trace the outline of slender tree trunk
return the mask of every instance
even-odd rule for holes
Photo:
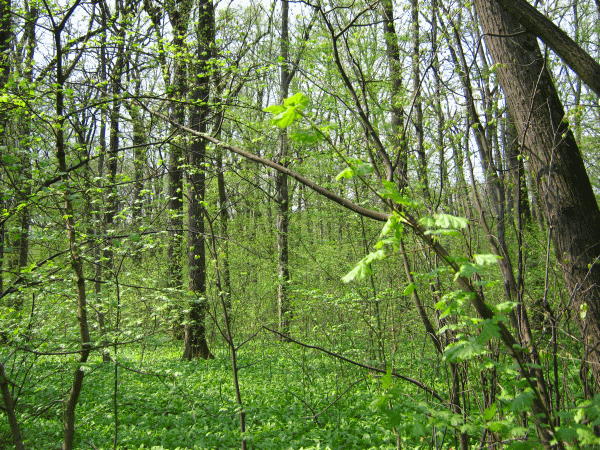
[[[144,188],[144,167],[146,163],[146,153],[145,149],[146,143],[146,131],[144,127],[144,116],[137,104],[127,103],[132,123],[132,144],[134,148],[134,185],[132,214],[134,223],[139,226],[142,225],[143,209],[143,199],[142,192]],[[136,96],[139,96],[139,82],[136,87]],[[141,258],[138,254],[138,261],[141,262]]]
[[[107,168],[108,194],[106,202],[108,206],[105,215],[105,229],[109,235],[115,233],[115,220],[119,207],[119,198],[117,184],[117,177],[119,158],[120,132],[120,112],[122,102],[120,98],[123,72],[125,60],[125,38],[126,28],[125,24],[117,22],[114,24],[119,27],[117,35],[117,48],[115,65],[111,78],[112,107],[109,118],[110,124]],[[104,254],[104,264],[109,273],[113,273],[114,260],[113,243],[112,239],[107,238]],[[120,11],[117,13],[123,16],[127,14],[119,5]],[[117,5],[122,4],[117,1]]]
[[[19,424],[14,409],[14,404],[10,390],[9,383],[5,373],[4,364],[0,363],[0,389],[4,408],[8,417],[9,426],[11,431],[13,443],[16,450],[25,450],[25,448],[22,437]]]
[[[279,332],[289,336],[291,316],[292,312],[288,294],[289,274],[289,256],[288,243],[289,221],[289,201],[288,178],[286,174],[275,172],[275,184],[277,204],[277,243],[278,265],[278,306]],[[289,5],[288,0],[282,0],[281,46],[280,93],[279,100],[281,104],[289,95],[289,88],[291,77],[289,66],[289,40],[288,27]],[[288,145],[287,129],[282,129],[279,133],[279,138],[277,162],[287,167]]]
[[[216,147],[217,184],[219,200],[218,199],[220,224],[220,232],[222,239],[221,248],[222,254],[219,274],[222,286],[225,293],[225,300],[228,311],[228,316],[232,326],[234,318],[231,311],[232,291],[231,280],[229,266],[229,223],[228,202],[225,178],[225,171],[223,163],[223,151],[220,147]],[[225,85],[219,65],[216,63],[212,69],[214,86],[215,86],[214,104],[217,109],[215,113],[215,122],[213,128],[212,135],[218,138],[220,137],[225,117],[224,110],[223,100],[222,96]],[[213,57],[217,57],[217,48],[215,40],[215,32],[216,28],[214,10],[212,16],[212,37]]]
[[[414,109],[412,121],[414,125],[416,142],[416,151],[418,159],[418,166],[419,182],[421,186],[421,190],[424,200],[428,205],[430,197],[428,176],[427,159],[424,146],[423,119],[421,88],[420,53],[420,37],[419,14],[419,0],[411,0],[412,32],[412,43],[413,47],[412,60],[413,87],[414,103]]]
[[[11,0],[4,0],[0,2],[0,90],[4,90],[9,78],[10,70],[10,41],[13,34],[12,25],[11,9],[12,5]],[[5,239],[5,219],[0,222],[0,293],[3,292],[3,286],[4,278],[3,278]],[[7,143],[8,136],[6,131],[8,118],[4,113],[0,113],[0,160],[2,159]],[[6,200],[0,200],[0,206],[4,207]],[[0,182],[2,182],[3,175],[3,171],[0,171]]]
[[[65,219],[65,227],[68,238],[71,266],[75,275],[77,291],[77,316],[79,327],[81,345],[79,363],[75,370],[72,383],[64,408],[64,433],[63,450],[69,450],[73,448],[75,429],[75,411],[82,388],[85,374],[81,365],[87,361],[90,353],[90,338],[87,314],[87,306],[85,282],[85,277],[83,269],[83,261],[79,249],[77,231],[77,223],[72,199],[73,194],[67,174],[68,170],[66,159],[65,127],[66,123],[64,99],[64,87],[66,80],[63,70],[62,32],[63,28],[55,25],[53,30],[56,53],[56,69],[55,134],[56,154],[59,172],[63,174],[64,186],[62,194],[64,199],[63,212]],[[66,18],[61,23],[63,27],[66,22]],[[70,15],[74,12],[75,8],[71,8]]]
[[[22,62],[24,79],[31,85],[34,81],[33,76],[33,69],[36,45],[36,28],[39,12],[37,6],[33,5],[29,5],[26,10],[24,29],[25,51]],[[25,180],[25,184],[22,195],[23,201],[27,203],[32,190],[32,185],[33,181],[32,177],[31,162],[32,157],[31,153],[32,149],[31,142],[31,119],[28,117],[24,117],[21,130],[21,142],[27,142],[26,150],[29,152],[23,156],[23,175]],[[29,205],[23,209],[21,220],[21,231],[19,241],[19,245],[18,268],[19,272],[28,265],[29,249],[29,236],[31,216]]]
[[[402,106],[402,92],[403,88],[402,71],[402,63],[400,59],[400,52],[398,42],[398,38],[395,27],[394,18],[393,4],[392,0],[386,0],[382,2],[383,6],[383,21],[384,35],[386,46],[386,52],[391,82],[391,102],[390,106],[391,116],[391,133],[390,140],[391,154],[395,156],[395,173],[389,175],[397,177],[397,184],[401,193],[408,184],[408,163],[407,140],[404,134],[405,123],[404,120],[404,110]]]
[[[509,108],[516,121],[520,139],[528,149],[529,163],[534,171],[535,181],[543,199],[543,209],[552,237],[555,253],[562,268],[569,291],[574,295],[573,314],[579,324],[587,351],[585,358],[591,365],[596,385],[600,385],[600,265],[596,262],[600,254],[600,212],[578,147],[573,134],[563,119],[565,115],[563,108],[534,36],[523,32],[521,25],[494,0],[476,0],[475,5],[485,36],[486,45],[499,69],[497,73],[506,97]]]
[[[532,217],[526,180],[525,177],[525,168],[518,139],[517,131],[514,121],[511,116],[507,113],[505,132],[506,140],[505,145],[507,152],[509,167],[512,178],[513,191],[512,198],[517,199],[520,203],[519,207],[521,212],[524,224],[526,228],[531,226]],[[517,211],[516,207],[513,211]]]
[[[440,74],[440,67],[438,47],[438,32],[437,17],[439,8],[437,0],[432,0],[431,33],[431,37],[433,53],[434,85],[434,107],[437,119],[436,130],[436,137],[435,141],[439,157],[439,166],[440,190],[438,202],[438,207],[440,202],[444,203],[446,206],[451,207],[452,201],[452,196],[447,194],[451,192],[448,188],[449,183],[448,170],[445,156],[444,137],[444,115],[441,103],[442,92]]]
[[[102,283],[104,263],[102,259],[103,237],[104,239],[105,224],[101,206],[99,206],[95,215],[95,233],[97,240],[94,249],[95,269],[94,274],[95,281],[94,286],[95,308],[97,321],[102,345],[108,344],[104,338],[106,331],[104,307],[102,297]],[[104,189],[103,181],[106,149],[107,108],[103,101],[100,112],[99,149],[97,172],[98,183],[96,187],[101,190]],[[100,73],[102,82],[107,82],[106,33],[102,33],[100,47]],[[101,8],[101,24],[105,30],[107,26],[106,8]],[[107,348],[103,349],[103,358],[104,362],[110,361],[110,356]],[[102,93],[101,100],[106,100]]]

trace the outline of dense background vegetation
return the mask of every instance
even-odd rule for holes
[[[238,2],[175,0],[58,1],[0,0],[0,326],[1,448],[181,449],[228,448],[581,448],[600,444],[599,356],[600,295],[596,291],[598,240],[569,221],[595,227],[598,208],[594,198],[579,206],[587,185],[598,194],[599,97],[549,47],[521,29],[492,31],[496,0]],[[600,56],[599,2],[554,0],[535,5],[593,58]],[[538,65],[532,65],[490,45],[488,39],[504,34]],[[516,98],[510,92],[530,66],[537,72],[535,88]],[[561,151],[572,140],[568,153],[586,164],[582,173]],[[555,141],[545,147],[533,139],[546,133]]]

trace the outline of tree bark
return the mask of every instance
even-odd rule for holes
[[[524,0],[496,0],[500,6],[511,15],[515,20],[519,22],[530,32],[537,36],[556,52],[563,61],[580,76],[589,87],[598,95],[600,95],[600,64],[593,58],[562,30],[534,7]]]
[[[421,86],[420,55],[420,37],[419,14],[419,0],[411,0],[412,32],[412,43],[413,47],[412,62],[414,108],[412,121],[414,126],[416,142],[416,151],[418,159],[418,173],[421,192],[426,203],[428,206],[431,195],[430,196],[427,168],[427,159],[424,146],[423,111],[422,105]]]
[[[279,332],[287,336],[290,330],[291,308],[287,291],[290,277],[288,263],[289,257],[288,242],[289,220],[289,194],[287,173],[275,172],[275,184],[277,204],[277,244],[278,266],[278,310]],[[291,80],[291,74],[288,66],[289,62],[289,40],[288,27],[289,5],[288,0],[282,0],[281,46],[280,93],[279,99],[280,103],[289,96],[289,87]],[[279,133],[279,138],[277,162],[283,165],[287,165],[288,147],[287,129],[282,129]]]
[[[183,157],[183,137],[176,136],[169,150],[168,176],[169,232],[170,242],[167,250],[168,266],[168,287],[180,293],[183,287],[183,193]],[[173,119],[179,123],[185,123],[185,108],[181,100],[186,97],[187,87],[185,53],[185,41],[191,6],[191,2],[187,0],[169,0],[166,8],[173,30],[172,46],[179,53],[174,56],[171,83],[167,85],[168,95],[172,99],[170,107]],[[176,339],[182,339],[184,335],[183,315],[179,304],[175,309],[175,322],[172,327]],[[177,130],[174,126],[172,132],[177,135]]]
[[[206,339],[205,319],[207,306],[206,289],[206,266],[204,209],[202,205],[205,196],[206,186],[205,162],[207,141],[195,137],[190,144],[188,156],[189,167],[188,172],[189,185],[188,216],[188,255],[189,289],[191,300],[189,318],[185,325],[184,348],[183,358],[189,360],[196,358],[212,358]],[[213,32],[212,27],[214,11],[211,0],[199,4],[199,17],[197,25],[198,46],[196,55],[197,61],[194,72],[198,74],[191,96],[191,106],[190,115],[191,127],[202,133],[206,132],[208,116],[210,112],[209,102],[210,88],[210,62],[212,54]]]
[[[10,40],[12,35],[11,4],[11,0],[2,0],[0,3],[0,89],[4,89],[8,80],[10,71]],[[0,292],[3,292],[3,275],[5,239],[5,220],[0,223]],[[2,158],[7,139],[6,127],[7,123],[7,117],[4,113],[0,113],[0,162]],[[0,206],[5,207],[6,200],[0,200]],[[0,180],[1,182],[4,174],[0,170]]]
[[[65,109],[64,86],[67,78],[65,74],[70,72],[69,68],[63,69],[63,60],[66,60],[62,45],[62,32],[68,19],[72,15],[79,4],[79,0],[77,0],[69,10],[59,24],[55,24],[53,19],[53,34],[56,51],[56,92],[55,109],[56,117],[54,125],[55,131],[55,146],[59,172],[65,184],[62,193],[64,199],[63,214],[65,221],[65,229],[68,239],[70,262],[75,276],[77,295],[77,315],[81,345],[79,363],[75,370],[71,387],[64,408],[64,422],[63,427],[64,433],[63,450],[69,450],[73,449],[75,430],[75,411],[82,388],[85,374],[81,365],[87,361],[90,353],[90,336],[87,315],[87,305],[85,279],[83,268],[83,259],[80,252],[77,231],[77,224],[73,202],[73,193],[68,176],[68,168],[66,160],[66,149],[65,128],[66,124]]]
[[[0,362],[0,391],[1,393],[5,411],[6,411],[14,445],[16,450],[25,450],[25,448],[22,437],[19,424],[17,420],[14,408],[14,404],[5,372],[4,365]]]
[[[551,233],[556,256],[563,270],[567,286],[573,297],[573,315],[576,319],[583,335],[587,361],[591,364],[596,386],[600,384],[600,265],[595,262],[600,255],[600,212],[578,147],[572,132],[564,121],[564,110],[545,64],[535,37],[531,34],[525,33],[522,26],[494,0],[475,0],[476,10],[486,37],[486,45],[498,67],[497,73],[510,111],[516,122],[520,140],[528,150],[529,163],[534,173],[536,183],[542,199],[544,213]]]
[[[395,172],[390,176],[397,176],[397,183],[399,192],[403,192],[408,182],[407,174],[408,172],[408,163],[407,140],[405,135],[404,110],[401,103],[403,86],[402,73],[402,63],[400,59],[400,51],[398,43],[398,38],[395,27],[394,21],[393,0],[386,0],[382,2],[383,8],[383,22],[384,34],[386,45],[386,54],[391,82],[390,96],[391,128],[390,145],[392,155],[395,155]]]

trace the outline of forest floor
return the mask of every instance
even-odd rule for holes
[[[85,366],[86,374],[84,387],[77,409],[76,448],[87,449],[240,449],[240,424],[228,351],[215,350],[215,360],[187,362],[181,361],[181,343],[165,342],[144,350],[118,349],[116,371],[114,362],[103,363],[99,354]],[[386,418],[370,407],[380,392],[380,379],[372,374],[311,350],[272,341],[268,343],[249,343],[239,353],[239,376],[247,426],[245,436],[250,449],[397,449],[396,437]],[[17,406],[27,449],[60,449],[62,437],[62,401],[70,385],[75,360],[68,364],[63,360],[37,360],[32,368],[29,382],[20,397],[28,401]],[[11,447],[8,425],[4,419],[0,424],[0,448]]]

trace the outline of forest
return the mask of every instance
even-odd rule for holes
[[[600,447],[600,140],[600,0],[36,0],[0,0],[0,449],[156,449],[580,449]]]

